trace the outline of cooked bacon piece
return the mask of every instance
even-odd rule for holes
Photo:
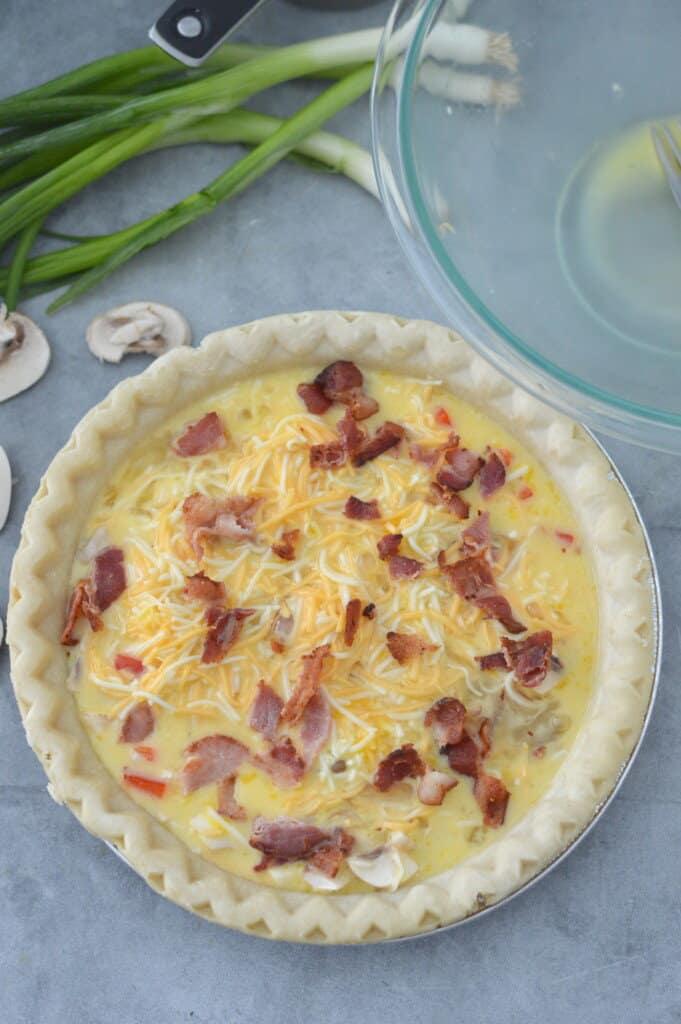
[[[294,529],[282,533],[281,540],[272,545],[272,551],[280,558],[287,561],[291,561],[295,560],[296,554],[295,548],[300,535],[300,529]]]
[[[272,650],[276,653],[283,653],[286,645],[292,634],[294,627],[294,621],[293,616],[290,612],[287,605],[283,603],[280,609],[275,616],[272,625],[270,633],[270,643]]]
[[[310,767],[326,743],[330,735],[332,722],[330,705],[324,693],[320,691],[313,696],[306,706],[302,716],[301,735],[303,758],[307,769]]]
[[[270,745],[269,749],[263,754],[256,754],[253,759],[254,764],[271,776],[276,785],[283,789],[294,787],[300,782],[304,775],[306,768],[306,764],[289,737],[284,737],[280,742]]]
[[[432,483],[430,487],[429,496],[429,500],[434,504],[440,505],[453,515],[460,519],[468,519],[470,512],[470,505],[459,494],[444,487],[437,483]]]
[[[301,383],[297,388],[297,393],[306,406],[308,412],[319,415],[324,413],[332,406],[332,401],[326,397],[322,388],[319,384],[313,383]]]
[[[280,818],[271,820],[259,816],[254,822],[249,842],[252,847],[263,854],[261,862],[255,867],[256,871],[264,870],[272,865],[301,860],[309,860],[315,855],[331,848],[339,849],[343,855],[348,853],[353,845],[353,838],[341,829],[335,829],[331,832],[322,830],[316,826],[294,819]],[[339,869],[336,863],[334,873]]]
[[[314,384],[320,387],[327,400],[339,402],[348,406],[353,417],[358,420],[366,419],[378,410],[378,403],[363,391],[363,377],[361,372],[354,363],[347,361],[337,361],[320,372],[315,379]]]
[[[425,766],[420,756],[411,743],[407,743],[389,754],[379,763],[374,776],[373,784],[378,791],[385,792],[394,784],[408,778],[414,778],[422,776],[426,770]]]
[[[461,774],[476,778],[480,772],[481,762],[481,752],[474,740],[464,731],[463,737],[458,743],[446,745],[442,752],[446,754],[451,769]]]
[[[470,450],[456,447],[448,449],[445,455],[445,464],[437,474],[436,479],[439,484],[457,492],[467,489],[471,484],[484,463],[482,459]]]
[[[480,667],[483,671],[504,670],[508,668],[504,653],[502,651],[482,656],[477,656],[475,660],[479,663]]]
[[[405,429],[400,425],[390,421],[386,421],[376,431],[372,437],[365,440],[352,457],[353,466],[359,467],[372,460],[400,443],[405,434]]]
[[[310,465],[312,469],[320,468],[327,469],[338,468],[345,464],[346,458],[346,451],[341,441],[333,441],[326,444],[321,444],[310,446]]]
[[[530,635],[521,641],[514,641],[506,637],[502,637],[501,644],[508,666],[513,668],[517,679],[524,686],[530,688],[538,686],[544,681],[551,667],[552,647],[552,633],[547,629]]]
[[[485,463],[480,470],[479,479],[481,495],[484,499],[488,498],[504,485],[506,477],[506,472],[504,463],[496,452],[492,452]]]
[[[365,502],[354,496],[352,496],[347,499],[344,509],[344,515],[348,518],[356,520],[372,520],[381,518],[381,513],[376,500]]]
[[[344,851],[338,846],[329,846],[318,850],[309,857],[307,862],[316,869],[328,877],[333,878],[336,876],[345,857]]]
[[[485,718],[481,723],[478,735],[482,759],[485,758],[491,749],[491,724],[489,719]]]
[[[391,578],[398,580],[414,579],[420,576],[424,569],[424,564],[415,559],[400,555],[395,554],[390,556],[388,560],[388,567]]]
[[[83,615],[87,618],[93,631],[97,631],[103,628],[103,623],[92,604],[90,596],[90,580],[86,578],[78,581],[70,598],[67,613],[67,621],[61,636],[61,645],[72,646],[79,642],[73,635],[77,620]]]
[[[490,536],[489,511],[479,512],[474,521],[462,531],[461,538],[461,543],[462,551],[467,555],[478,555],[483,553],[490,547]]]
[[[325,658],[329,656],[331,649],[329,643],[317,647],[309,654],[303,656],[303,666],[301,676],[283,710],[281,719],[290,724],[295,724],[300,720],[307,704],[318,690],[321,683],[321,675]]]
[[[436,770],[426,769],[425,773],[419,780],[417,787],[417,795],[422,804],[433,806],[441,805],[447,792],[458,784],[458,780],[445,773]]]
[[[260,733],[268,739],[273,739],[276,734],[284,704],[280,697],[262,678],[258,684],[257,694],[250,713],[249,724],[252,729]]]
[[[176,439],[172,446],[174,452],[181,457],[189,457],[224,448],[227,443],[227,438],[224,424],[220,416],[215,412],[209,412],[200,419],[188,425],[181,436]]]
[[[376,604],[372,603],[367,604],[362,613],[363,616],[371,620],[375,619],[376,615]]]
[[[181,773],[184,792],[188,794],[207,785],[235,776],[244,760],[249,756],[248,748],[234,738],[219,733],[201,738],[188,746],[184,752],[188,759]]]
[[[346,612],[344,632],[344,642],[345,646],[352,646],[360,623],[362,604],[360,599],[351,599],[346,606]]]
[[[214,536],[236,541],[254,539],[254,515],[259,499],[238,496],[221,499],[216,499],[200,493],[194,493],[184,500],[182,509],[187,537],[198,559],[203,556],[202,538]]]
[[[213,664],[219,662],[237,641],[242,629],[243,621],[255,613],[255,609],[244,609],[238,608],[226,610],[216,606],[212,606],[207,609],[205,616],[208,628],[201,660],[205,664]]]
[[[388,533],[377,542],[378,555],[380,559],[385,560],[391,556],[397,554],[403,537],[400,533],[392,534]]]
[[[143,674],[145,671],[145,667],[142,661],[134,656],[124,653],[120,653],[115,656],[114,662],[114,666],[117,671],[126,671],[131,673],[136,676]]]
[[[247,818],[247,812],[237,801],[235,796],[236,776],[232,775],[219,781],[217,787],[217,809],[218,813],[233,820],[243,820]]]
[[[409,457],[413,460],[421,463],[431,468],[436,465],[441,456],[441,448],[426,448],[416,442],[409,445],[408,451]]]
[[[507,806],[510,794],[503,782],[495,777],[481,772],[476,779],[473,789],[473,794],[483,813],[483,823],[489,827],[499,827],[504,823]]]
[[[366,439],[366,433],[357,424],[356,420],[348,408],[344,415],[337,425],[337,428],[340,440],[346,453],[352,456],[358,449]]]
[[[96,555],[94,559],[91,592],[92,603],[97,612],[103,612],[122,594],[126,587],[126,577],[124,563],[124,555],[122,549],[118,547],[108,547]]]
[[[142,701],[133,705],[123,720],[119,737],[119,743],[126,743],[137,744],[141,743],[153,732],[155,724],[155,717],[151,705],[146,701]]]
[[[441,564],[441,569],[458,594],[463,598],[470,601],[487,613],[489,617],[496,619],[511,633],[523,632],[526,627],[514,618],[511,607],[507,599],[497,591],[496,583],[491,569],[482,556],[470,556],[452,564]]]
[[[464,736],[464,724],[466,709],[462,702],[455,698],[443,697],[430,707],[425,716],[424,723],[432,731],[435,741],[440,747],[459,743]]]
[[[201,600],[209,604],[224,603],[226,596],[226,589],[223,582],[214,581],[202,571],[186,578],[186,583],[183,589],[183,594],[193,600]]]
[[[387,645],[391,654],[399,664],[403,664],[428,651],[438,650],[438,645],[426,641],[416,634],[409,634],[390,631],[386,636]]]

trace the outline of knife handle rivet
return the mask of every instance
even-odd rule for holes
[[[178,20],[176,27],[179,34],[185,38],[196,38],[202,33],[203,27],[201,20],[195,15],[190,14],[181,16]]]

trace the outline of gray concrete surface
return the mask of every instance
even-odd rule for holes
[[[574,1023],[681,1022],[679,891],[681,804],[677,770],[681,724],[678,678],[681,574],[679,462],[671,457],[607,443],[641,504],[659,559],[666,612],[666,657],[657,707],[641,754],[613,805],[586,841],[555,871],[507,907],[454,931],[413,942],[370,948],[319,949],[269,943],[215,927],[162,900],[47,795],[42,769],[25,742],[9,679],[6,649],[0,656],[0,1021],[4,1024],[271,1024],[371,1022],[377,1024]],[[45,467],[83,413],[119,380],[142,369],[144,359],[115,367],[98,365],[85,351],[84,328],[95,311],[134,298],[153,298],[177,305],[188,314],[198,338],[210,330],[274,312],[318,308],[364,308],[437,318],[437,311],[406,266],[378,204],[344,181],[290,166],[280,168],[236,201],[129,265],[95,293],[49,321],[54,361],[39,386],[0,408],[0,440],[10,456],[16,481],[9,524],[0,536],[1,581],[0,608],[4,617],[7,575],[24,511]],[[144,31],[163,0],[3,0],[0,12],[0,92],[13,92],[95,56],[144,43]],[[213,177],[225,165],[225,153],[207,148],[140,160],[73,202],[54,222],[86,234],[112,230],[151,212]],[[309,13],[276,1],[258,15],[252,34],[281,42],[375,21],[386,6],[353,15]],[[367,105],[338,119],[339,129],[368,142]],[[285,109],[299,102],[304,89],[291,87],[267,101],[268,109]],[[41,298],[29,307],[40,321],[45,304]]]

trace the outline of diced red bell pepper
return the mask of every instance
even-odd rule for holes
[[[527,500],[533,497],[534,491],[530,487],[526,485],[522,485],[518,490],[518,497],[522,500]]]
[[[435,420],[439,425],[451,426],[452,422],[450,417],[447,411],[444,407],[439,407],[435,410],[434,415]]]
[[[130,785],[158,798],[163,797],[167,788],[167,783],[161,780],[150,778],[132,773],[124,769],[123,777],[125,782]]]
[[[146,760],[152,762],[156,760],[157,753],[155,747],[143,745],[138,745],[133,748],[135,752]]]
[[[145,672],[145,667],[142,661],[136,657],[125,653],[120,653],[115,656],[114,664],[116,671],[128,671],[135,675],[140,675]]]

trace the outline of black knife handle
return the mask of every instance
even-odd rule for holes
[[[149,31],[150,38],[165,51],[187,65],[198,66],[217,48],[227,34],[239,24],[263,0],[201,0],[197,3],[190,0],[176,0],[158,19]]]

